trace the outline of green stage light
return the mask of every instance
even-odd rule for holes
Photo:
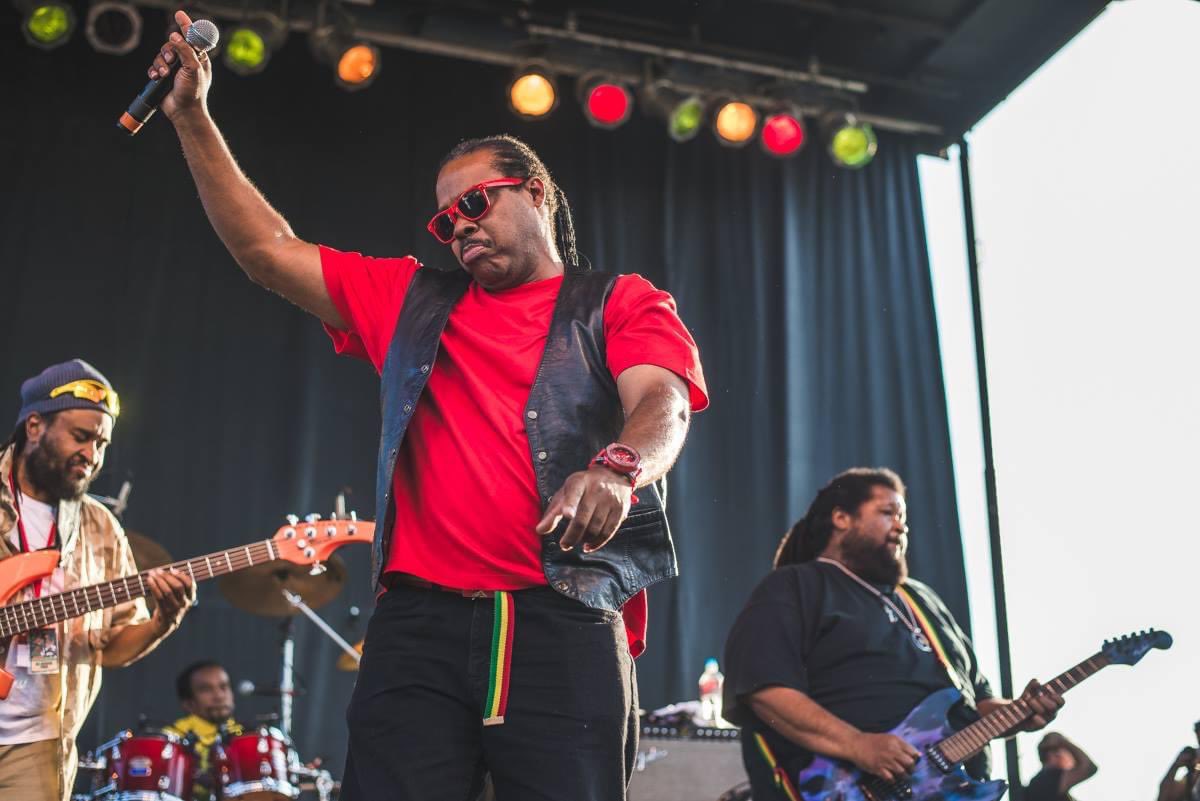
[[[61,2],[42,2],[31,5],[23,21],[22,30],[28,43],[44,49],[52,49],[67,43],[75,27],[75,16],[71,7]]]
[[[838,114],[826,125],[829,132],[829,151],[835,164],[844,168],[857,169],[864,167],[872,161],[877,151],[877,139],[870,125],[860,122],[851,114]]]
[[[266,67],[273,53],[283,45],[287,36],[287,25],[283,19],[273,13],[256,13],[242,19],[230,28],[226,38],[222,57],[225,64],[230,70],[239,75],[249,75],[262,72]]]
[[[260,33],[249,27],[237,27],[230,34],[224,52],[224,59],[227,66],[236,73],[244,75],[259,72],[265,67],[268,56],[267,44]]]
[[[668,119],[668,132],[672,139],[678,142],[688,141],[696,136],[704,125],[704,102],[697,96],[691,96],[681,101],[671,109]]]

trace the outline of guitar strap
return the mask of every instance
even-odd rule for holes
[[[754,737],[757,748],[772,771],[776,785],[785,795],[789,801],[800,801],[800,796],[786,771],[779,763],[775,756],[773,751],[761,733],[755,732]]]
[[[933,649],[936,658],[946,672],[955,688],[962,691],[963,687],[963,679],[949,659],[940,637],[921,606],[916,600],[913,594],[901,584],[896,589],[897,593],[916,618],[918,624]]]

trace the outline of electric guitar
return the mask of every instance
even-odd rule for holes
[[[1002,780],[979,782],[971,779],[962,768],[963,763],[981,751],[989,742],[1032,716],[1028,706],[1019,700],[998,709],[956,732],[947,723],[947,713],[962,697],[958,689],[948,688],[928,696],[890,733],[903,739],[921,754],[912,775],[892,782],[864,773],[848,762],[817,756],[796,778],[796,788],[805,801],[995,801],[1004,795],[1008,785]],[[1046,684],[1060,695],[1105,667],[1114,664],[1134,665],[1151,649],[1167,649],[1173,644],[1169,633],[1152,629],[1105,642],[1099,652]]]
[[[43,550],[13,556],[0,561],[0,635],[0,641],[94,611],[118,605],[148,594],[144,572],[108,582],[86,586],[13,604],[8,601],[25,587],[50,575],[59,564],[59,551]],[[321,520],[311,514],[303,521],[293,517],[269,539],[157,568],[186,573],[196,583],[266,562],[280,560],[313,565],[314,572],[323,572],[323,564],[335,550],[349,543],[371,543],[375,524],[352,519]],[[8,697],[14,677],[0,666],[0,701]]]

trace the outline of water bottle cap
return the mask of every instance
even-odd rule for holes
[[[705,662],[705,669],[708,670],[710,669],[715,670],[719,668],[719,664],[717,658],[709,657]]]

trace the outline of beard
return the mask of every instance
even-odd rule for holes
[[[24,460],[27,479],[36,487],[57,500],[77,500],[85,495],[95,475],[95,471],[82,478],[75,478],[70,472],[77,466],[87,466],[87,462],[79,457],[68,457],[58,451],[44,438],[33,450],[26,455]]]
[[[891,544],[878,545],[866,539],[852,538],[843,543],[843,556],[847,564],[856,574],[870,582],[895,587],[904,581],[909,576],[905,551],[901,550],[893,553]]]

